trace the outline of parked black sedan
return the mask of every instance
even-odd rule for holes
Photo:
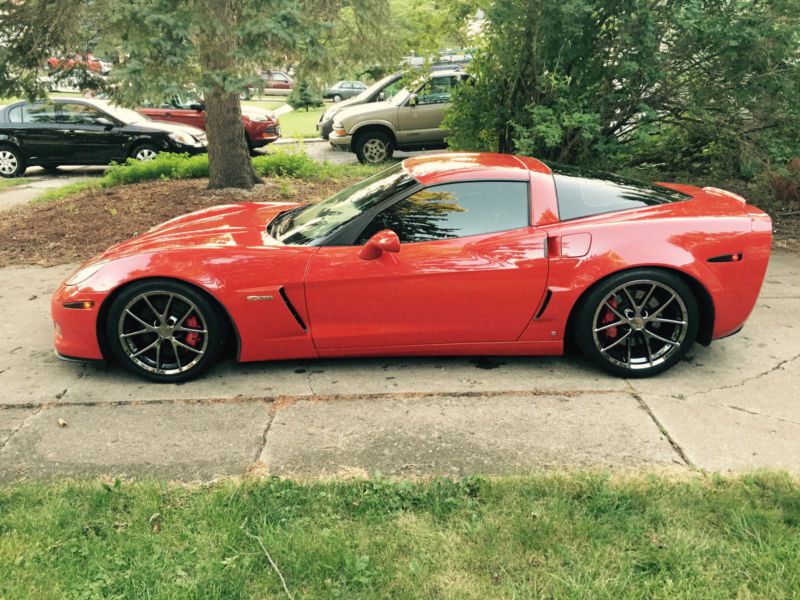
[[[161,152],[174,152],[194,154],[206,152],[206,133],[193,127],[151,120],[135,111],[118,107],[101,100],[80,98],[59,98],[38,102],[17,102],[0,109],[0,176],[8,178],[22,176],[28,166],[41,166],[51,170],[60,165],[88,165],[107,164],[112,161],[122,162],[126,159],[149,160]]]

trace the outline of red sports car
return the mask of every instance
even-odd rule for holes
[[[52,300],[56,352],[64,358],[115,360],[127,369],[156,382],[176,382],[200,375],[227,351],[242,361],[352,356],[423,355],[555,355],[572,339],[600,367],[624,378],[654,375],[678,363],[695,341],[705,344],[737,332],[752,311],[769,261],[772,223],[767,215],[736,195],[719,189],[670,184],[651,185],[509,155],[446,153],[410,158],[316,204],[245,203],[220,206],[179,217],[112,248],[81,266],[58,288]]]

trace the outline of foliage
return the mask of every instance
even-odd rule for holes
[[[131,158],[122,164],[112,164],[103,176],[91,180],[78,182],[46,191],[35,200],[36,203],[48,202],[72,195],[90,188],[107,188],[162,179],[204,178],[209,176],[209,164],[207,155],[198,155],[192,156],[168,153],[163,153],[148,161],[137,161]],[[253,168],[258,175],[265,177],[273,176],[315,180],[332,179],[336,180],[357,177],[365,177],[376,172],[376,168],[359,165],[347,165],[315,161],[302,152],[275,151],[267,155],[256,156],[252,160]]]
[[[309,83],[304,80],[295,86],[288,98],[288,104],[296,110],[303,109],[307,112],[309,108],[316,108],[322,106],[324,103],[320,94],[313,90]]]
[[[541,474],[515,479],[475,479],[390,482],[382,479],[321,483],[298,483],[280,478],[190,487],[151,482],[24,484],[0,489],[0,596],[7,598],[273,598],[284,597],[279,578],[266,557],[268,552],[295,597],[352,599],[384,597],[401,598],[789,598],[800,588],[800,485],[788,476],[764,474],[730,478],[716,476],[680,479],[652,476],[627,477],[579,473]]]
[[[800,91],[800,0],[759,1],[687,0],[680,2],[645,2],[638,0],[497,0],[486,5],[481,47],[470,69],[474,80],[458,92],[446,124],[452,129],[451,146],[463,149],[516,151],[558,161],[619,169],[624,166],[655,166],[662,172],[681,174],[702,173],[715,178],[751,178],[774,162],[782,164],[800,153],[800,106],[796,100]]]

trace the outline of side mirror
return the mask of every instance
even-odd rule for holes
[[[100,117],[96,119],[95,120],[95,124],[103,126],[107,129],[110,129],[114,127],[114,123],[109,119],[105,117]]]
[[[205,109],[205,105],[201,103],[193,103],[191,104],[190,105],[190,109],[193,110],[198,111],[202,111]]]
[[[359,257],[364,260],[373,260],[379,258],[385,252],[398,253],[400,250],[400,241],[398,236],[393,230],[385,229],[374,234],[365,244],[359,254]]]
[[[409,99],[408,104],[411,108],[417,106],[418,102],[418,98],[417,94],[411,94],[410,98]]]
[[[386,95],[384,91],[381,91],[378,96],[377,99],[379,101],[385,101],[386,99]]]

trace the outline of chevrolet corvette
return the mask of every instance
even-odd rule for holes
[[[739,331],[755,305],[770,256],[772,230],[770,217],[738,195],[716,188],[662,183],[650,184],[544,162],[528,157],[482,153],[442,153],[406,159],[318,203],[240,203],[218,206],[181,216],[111,248],[80,266],[55,292],[51,304],[57,355],[67,359],[113,361],[132,372],[155,382],[178,382],[199,376],[228,353],[241,361],[367,356],[449,355],[557,355],[573,344],[602,369],[622,377],[644,377],[662,372],[680,362],[695,341],[705,345]]]

